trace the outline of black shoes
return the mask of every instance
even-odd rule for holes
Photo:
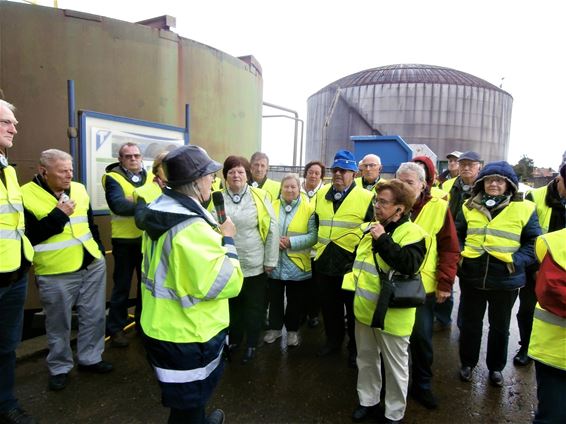
[[[320,321],[318,317],[308,318],[307,324],[309,328],[313,328],[317,327],[320,323]]]
[[[430,389],[422,389],[416,386],[412,386],[410,392],[411,397],[413,398],[427,409],[437,409],[438,405],[436,398]]]
[[[489,380],[491,385],[495,387],[502,387],[504,382],[504,379],[501,372],[499,371],[490,371],[489,374]]]
[[[470,382],[472,379],[472,367],[468,366],[462,366],[459,371],[460,379],[465,382]]]
[[[241,362],[242,364],[246,364],[254,359],[256,354],[256,348],[250,347],[248,347],[244,353],[244,354],[242,357]]]
[[[207,424],[223,424],[225,420],[225,416],[224,412],[220,409],[216,409],[208,416],[206,420]]]
[[[111,372],[113,369],[113,365],[110,363],[105,361],[101,361],[99,362],[94,364],[88,365],[78,364],[78,370],[81,371],[94,373],[99,374],[105,374]]]
[[[370,418],[377,418],[380,416],[379,411],[379,405],[376,405],[368,407],[360,405],[358,405],[352,414],[352,421],[358,423],[362,422]]]
[[[110,339],[110,346],[116,348],[124,348],[129,346],[129,342],[125,335],[124,331],[119,331],[111,336]]]
[[[5,412],[0,412],[0,423],[5,424],[36,424],[39,422],[26,413],[23,409],[17,407]]]
[[[66,373],[62,373],[60,374],[54,375],[50,375],[48,381],[48,386],[49,390],[55,391],[59,391],[64,389],[65,388],[67,384],[68,374]]]
[[[528,356],[527,351],[521,348],[516,354],[513,359],[513,362],[515,366],[519,366],[521,367],[529,365],[532,361],[532,359]]]

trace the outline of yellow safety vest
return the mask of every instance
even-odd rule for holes
[[[256,206],[258,215],[258,229],[263,242],[265,242],[267,238],[269,232],[271,221],[271,217],[263,199],[270,200],[265,197],[270,195],[262,189],[255,188],[250,186],[251,194]]]
[[[534,315],[532,331],[528,354],[533,358],[547,365],[564,370],[566,371],[566,319],[558,316],[544,309],[537,303]],[[551,255],[553,260],[561,267],[566,270],[566,228],[562,230],[551,232],[538,237],[536,243],[536,249],[537,257],[541,263],[547,252]]]
[[[88,220],[88,213],[90,201],[85,188],[81,183],[71,182],[70,197],[75,203],[75,209],[61,233],[51,236],[46,240],[34,246],[35,255],[33,260],[34,270],[37,275],[50,275],[67,273],[77,271],[81,267],[84,257],[83,247],[97,260],[102,257],[100,250],[90,231]],[[58,200],[35,182],[30,182],[22,186],[22,191],[25,208],[39,220],[43,219],[57,206]]]
[[[33,259],[33,248],[25,234],[25,225],[22,193],[18,182],[16,173],[13,167],[9,166],[3,169],[7,185],[0,178],[0,273],[5,273],[15,271],[19,269],[21,264],[22,243],[24,256],[31,263]]]
[[[367,189],[363,184],[362,177],[356,177],[354,180],[356,184],[356,186],[363,188],[367,190]],[[380,177],[377,182],[372,188],[371,191],[375,191],[375,185],[379,184],[377,183],[387,182],[387,180],[383,178]]]
[[[475,208],[471,209],[464,204],[462,210],[468,226],[464,249],[461,254],[464,258],[477,258],[486,252],[492,256],[506,263],[513,263],[512,255],[521,247],[521,234],[523,229],[527,224],[535,209],[535,204],[527,200],[510,202],[491,222],[486,216]]]
[[[432,186],[430,189],[430,193],[432,197],[437,198],[444,199],[448,199],[448,194],[443,190],[437,187]]]
[[[454,177],[445,181],[441,184],[440,189],[447,193],[449,195],[452,188],[458,177]]]
[[[546,204],[547,186],[544,186],[530,191],[534,202],[536,206],[536,212],[538,217],[542,232],[544,234],[548,233],[550,223],[550,219],[552,214],[552,209]]]
[[[134,203],[137,203],[141,198],[147,205],[153,201],[163,193],[161,188],[158,183],[152,181],[152,184],[146,184],[142,186],[137,188],[133,191],[133,195]]]
[[[318,190],[315,211],[319,217],[318,241],[315,247],[317,251],[315,258],[316,261],[324,251],[327,245],[331,242],[352,253],[359,243],[362,236],[362,230],[360,226],[364,221],[367,210],[373,198],[375,193],[364,189],[357,185],[355,186],[343,201],[336,212],[334,212],[332,201],[324,198],[333,185],[329,184]]]
[[[425,205],[419,213],[414,222],[427,232],[430,236],[431,242],[431,246],[427,253],[427,257],[421,271],[424,288],[427,293],[432,293],[436,291],[437,285],[436,271],[437,271],[438,260],[437,243],[436,236],[443,227],[448,209],[448,202],[442,199],[432,197]]]
[[[270,198],[270,201],[273,201],[279,198],[280,189],[281,187],[281,183],[267,178],[264,183],[261,187],[253,187],[252,185],[252,188],[260,188],[260,189],[265,191],[269,194]]]
[[[141,317],[141,325],[145,334],[154,339],[178,343],[206,342],[229,325],[229,313],[228,298],[237,296],[242,286],[243,276],[234,245],[222,246],[222,236],[211,228],[205,221],[199,218],[190,218],[166,231],[158,240],[154,241],[144,233],[144,244],[142,290],[143,307]]]
[[[141,237],[142,232],[135,224],[135,220],[134,216],[123,216],[117,215],[111,212],[111,220],[112,238],[133,239]],[[134,199],[134,189],[153,184],[153,180],[154,176],[151,172],[147,172],[146,180],[143,186],[138,187],[134,186],[131,182],[119,173],[111,171],[103,175],[102,180],[102,184],[104,188],[107,176],[113,179],[121,186],[126,198]]]
[[[217,176],[215,176],[213,181],[212,184],[212,191],[218,191],[222,189],[222,180]]]
[[[372,234],[366,234],[359,244],[352,271],[344,276],[342,288],[355,291],[354,300],[354,312],[356,319],[366,325],[370,326],[375,312],[381,289],[380,277],[374,261],[372,247]],[[386,312],[383,331],[396,336],[407,336],[411,335],[415,320],[416,308],[389,308]],[[430,245],[430,238],[424,230],[413,222],[407,221],[395,229],[391,236],[394,241],[401,246],[412,244],[425,239],[427,246],[427,252]],[[392,268],[376,254],[378,265],[385,273]]]
[[[286,235],[290,237],[304,235],[308,233],[308,222],[314,211],[313,206],[308,202],[305,198],[301,198],[300,202],[292,219],[288,226]],[[305,272],[311,272],[310,248],[295,251],[287,250],[287,255],[298,268]],[[274,212],[277,220],[279,220],[281,201],[277,200],[273,202]]]

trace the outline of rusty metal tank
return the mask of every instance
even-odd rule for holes
[[[473,150],[479,152],[484,161],[507,159],[513,97],[503,90],[479,78],[464,72],[439,66],[412,64],[399,64],[365,70],[342,78],[324,87],[308,98],[306,149],[306,161],[321,159],[329,165],[337,149],[353,149],[353,144],[348,137],[356,135],[400,135],[408,144],[425,144],[442,159],[450,152],[456,150],[462,151]]]
[[[231,153],[248,157],[260,148],[263,80],[261,66],[253,56],[237,58],[202,43],[181,37],[153,20],[141,23],[131,23],[74,11],[0,1],[0,85],[3,97],[17,107],[18,130],[13,147],[9,152],[9,161],[15,164],[21,184],[32,179],[40,152],[51,147],[69,151],[68,128],[67,80],[75,80],[76,110],[88,110],[180,127],[185,127],[185,105],[190,104],[190,142],[204,147],[213,158],[221,162]],[[96,217],[106,249],[111,247],[109,217]],[[108,254],[109,272],[111,277],[112,259]]]

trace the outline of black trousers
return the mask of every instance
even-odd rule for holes
[[[529,268],[526,271],[526,285],[519,290],[519,300],[520,302],[519,309],[516,316],[519,330],[521,350],[527,351],[529,345],[531,334],[534,313],[537,300],[536,297],[535,290],[536,270]]]
[[[269,279],[268,288],[268,298],[270,303],[269,316],[269,329],[274,330],[281,330],[284,324],[288,331],[298,331],[304,314],[305,295],[308,287],[306,281],[289,281],[273,279]],[[286,296],[288,306],[284,306]]]
[[[506,365],[507,359],[510,321],[512,309],[518,294],[518,289],[512,290],[483,290],[472,287],[462,279],[460,280],[461,294],[459,311],[460,315],[460,338],[459,347],[460,359],[462,366],[474,367],[478,362],[481,344],[484,314],[487,306],[488,310],[489,330],[486,362],[489,371],[502,371]]]
[[[238,296],[229,300],[230,318],[230,344],[241,344],[245,336],[247,336],[247,347],[256,347],[259,337],[264,325],[267,293],[267,274],[263,273],[259,275],[244,278],[241,292]]]
[[[344,309],[346,313],[348,338],[348,348],[350,352],[356,352],[355,335],[355,321],[353,309],[354,292],[341,289],[343,276],[329,276],[321,273],[317,273],[317,281],[326,338],[326,344],[331,347],[340,347],[344,339]]]

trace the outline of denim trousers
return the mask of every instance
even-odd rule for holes
[[[431,382],[433,375],[432,369],[433,359],[433,346],[432,341],[435,304],[437,306],[435,293],[427,295],[425,303],[417,308],[415,322],[410,339],[410,346],[412,369],[412,385],[423,390],[431,390]]]
[[[5,412],[19,406],[13,392],[15,377],[16,354],[15,351],[22,337],[23,315],[23,311],[27,290],[28,275],[26,273],[21,279],[5,287],[0,287],[0,412]]]

